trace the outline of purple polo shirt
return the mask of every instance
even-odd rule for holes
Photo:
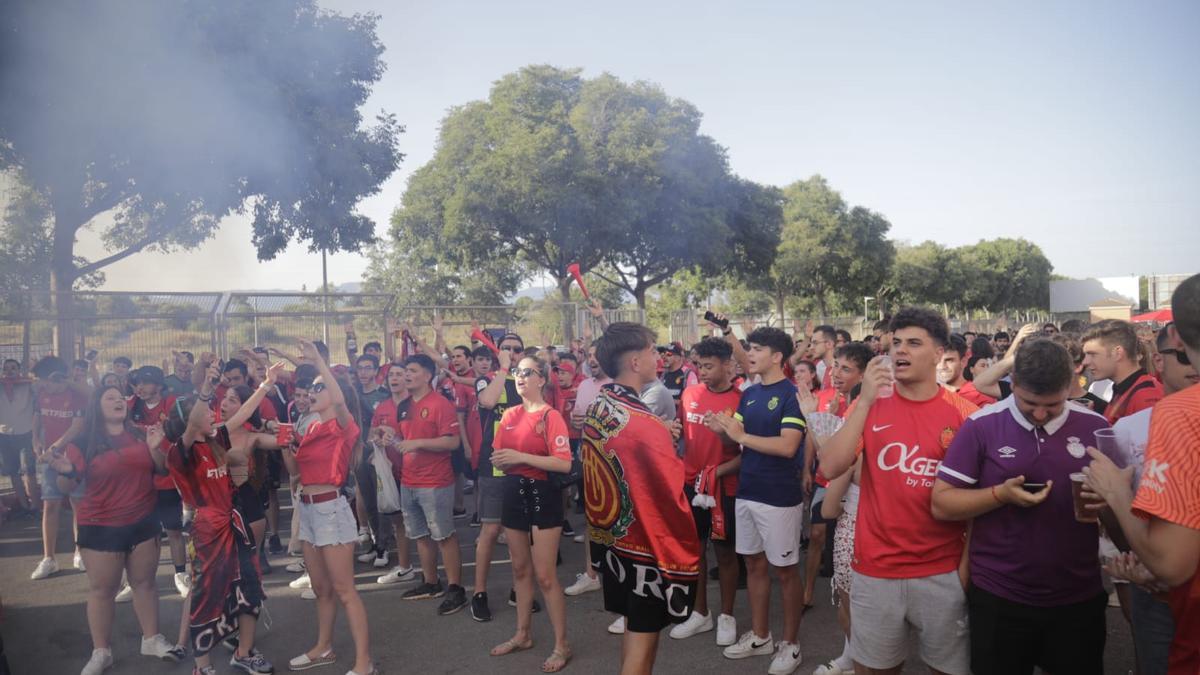
[[[1018,603],[1035,606],[1059,606],[1088,600],[1103,592],[1098,557],[1098,526],[1079,523],[1074,517],[1069,475],[1080,471],[1091,461],[1084,448],[1095,445],[1094,431],[1110,426],[1103,416],[1070,402],[1061,414],[1038,429],[1021,414],[1012,395],[973,414],[960,428],[941,463],[937,477],[958,488],[988,489],[1020,474],[1030,483],[1054,482],[1047,500],[1029,509],[1007,504],[974,519],[969,546],[969,566],[972,583],[990,593]]]

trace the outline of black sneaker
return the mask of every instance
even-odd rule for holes
[[[455,584],[450,584],[447,589],[444,598],[437,611],[439,615],[447,615],[455,613],[470,604],[466,596],[465,590],[462,586]]]
[[[278,534],[271,534],[268,538],[268,552],[273,555],[278,555],[285,552]]]
[[[564,519],[562,529],[562,536],[569,536],[573,537],[576,533],[572,525],[568,519]]]
[[[710,580],[719,580],[719,566],[712,566],[708,572],[708,576]]]
[[[459,520],[463,519],[467,517],[467,511],[464,507],[463,509],[453,509],[452,515],[454,520]]]
[[[515,593],[515,589],[510,589],[510,595],[508,601],[509,606],[516,607],[517,605],[516,597]],[[540,605],[536,599],[534,599],[532,605],[532,613],[539,613],[541,609]]]
[[[401,599],[406,600],[419,600],[437,598],[445,595],[446,591],[439,580],[435,583],[430,583],[424,582],[402,594]]]
[[[473,619],[478,622],[489,622],[492,618],[492,614],[488,602],[487,592],[475,593],[471,599],[470,612]]]
[[[481,521],[478,513],[474,513],[469,522],[469,526],[473,528],[477,528],[481,527]]]

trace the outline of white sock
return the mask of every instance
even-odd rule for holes
[[[834,660],[834,664],[843,670],[847,670],[852,671],[854,666],[851,654],[851,649],[849,640],[845,638],[843,653]]]

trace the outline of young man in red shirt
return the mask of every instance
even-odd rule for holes
[[[423,583],[404,593],[402,599],[410,600],[445,597],[438,609],[440,615],[452,614],[469,604],[461,580],[462,563],[453,521],[454,476],[449,453],[459,446],[459,428],[455,409],[447,399],[432,390],[432,381],[438,368],[430,357],[419,353],[405,359],[405,384],[411,398],[407,417],[401,424],[402,440],[394,447],[403,457],[401,503],[408,538],[416,540],[424,579]],[[437,574],[437,555],[440,548],[449,586],[443,587]]]
[[[403,439],[402,424],[407,418],[410,404],[410,396],[405,384],[405,370],[400,367],[390,369],[385,380],[390,396],[375,407],[370,425],[370,437],[377,451],[384,451],[392,465],[392,478],[398,486],[402,485],[402,455],[394,450],[396,443]],[[383,517],[387,517],[393,529],[397,551],[397,565],[388,573],[377,578],[377,583],[385,585],[411,580],[415,573],[410,563],[409,540],[406,534],[402,512],[381,512],[380,527],[384,526]],[[375,536],[375,559],[387,560],[386,546],[389,538],[386,532],[380,531]]]
[[[820,325],[815,328],[811,340],[812,355],[816,364],[817,374],[821,389],[827,389],[832,387],[832,379],[837,337],[836,329],[828,325]]]
[[[1128,322],[1111,319],[1096,323],[1082,338],[1085,365],[1089,370],[1094,380],[1110,379],[1113,383],[1111,399],[1102,412],[1111,425],[1123,417],[1153,406],[1164,397],[1161,384],[1139,364],[1138,338],[1133,325]]]
[[[35,363],[32,371],[37,380],[35,384],[36,397],[33,436],[34,455],[41,468],[41,498],[43,502],[42,529],[44,556],[30,577],[35,580],[45,578],[58,572],[59,568],[55,558],[58,530],[63,499],[69,497],[72,504],[72,518],[74,524],[77,503],[84,497],[85,484],[81,481],[70,495],[63,495],[58,486],[58,475],[48,462],[56,453],[65,449],[83,431],[83,416],[87,400],[67,384],[67,365],[59,357],[48,356]],[[75,556],[75,568],[83,570],[84,566],[77,546]]]
[[[707,570],[706,556],[707,540],[712,539],[719,572],[721,611],[716,623],[717,631],[716,641],[719,646],[730,646],[738,639],[733,609],[739,571],[735,547],[735,497],[741,460],[740,447],[709,428],[706,424],[714,414],[732,415],[739,405],[741,393],[733,384],[732,347],[722,339],[711,337],[703,340],[695,346],[700,382],[685,388],[681,398],[684,457],[684,492],[696,525],[700,548],[699,569]],[[697,586],[696,606],[686,621],[673,627],[669,634],[672,638],[681,639],[714,629],[714,622],[708,609],[706,583]],[[719,502],[706,508],[695,505],[697,479],[709,478],[712,483],[705,492]]]
[[[831,478],[850,470],[859,454],[863,455],[860,500],[856,525],[851,592],[851,646],[856,664],[866,673],[900,673],[908,653],[910,629],[918,632],[921,658],[934,673],[968,675],[970,658],[965,590],[958,570],[964,563],[965,524],[938,522],[931,514],[931,496],[937,469],[959,427],[978,408],[938,384],[936,372],[950,338],[944,317],[928,309],[904,308],[891,322],[893,371],[877,357],[868,366],[860,395],[850,410],[841,429],[823,444],[818,453],[823,474]],[[880,397],[880,390],[893,385],[893,395]]]
[[[1087,448],[1094,460],[1087,470],[1089,487],[1111,507],[1134,553],[1151,574],[1170,588],[1169,600],[1176,628],[1168,660],[1168,675],[1192,675],[1200,670],[1200,494],[1200,385],[1194,385],[1164,400],[1153,408],[1143,473],[1135,496],[1130,488],[1134,466],[1121,469],[1095,448]],[[1200,363],[1200,275],[1192,276],[1179,285],[1171,297],[1175,322],[1169,334],[1176,357],[1181,353],[1189,363]]]

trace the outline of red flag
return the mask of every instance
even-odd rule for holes
[[[579,287],[585,299],[590,299],[590,295],[585,285],[580,271],[580,267],[578,263],[573,263],[568,266],[567,270],[575,280]]]
[[[499,349],[488,335],[480,330],[477,329],[472,332],[471,336],[473,340],[481,343],[488,347],[492,351],[494,355],[499,356]]]

